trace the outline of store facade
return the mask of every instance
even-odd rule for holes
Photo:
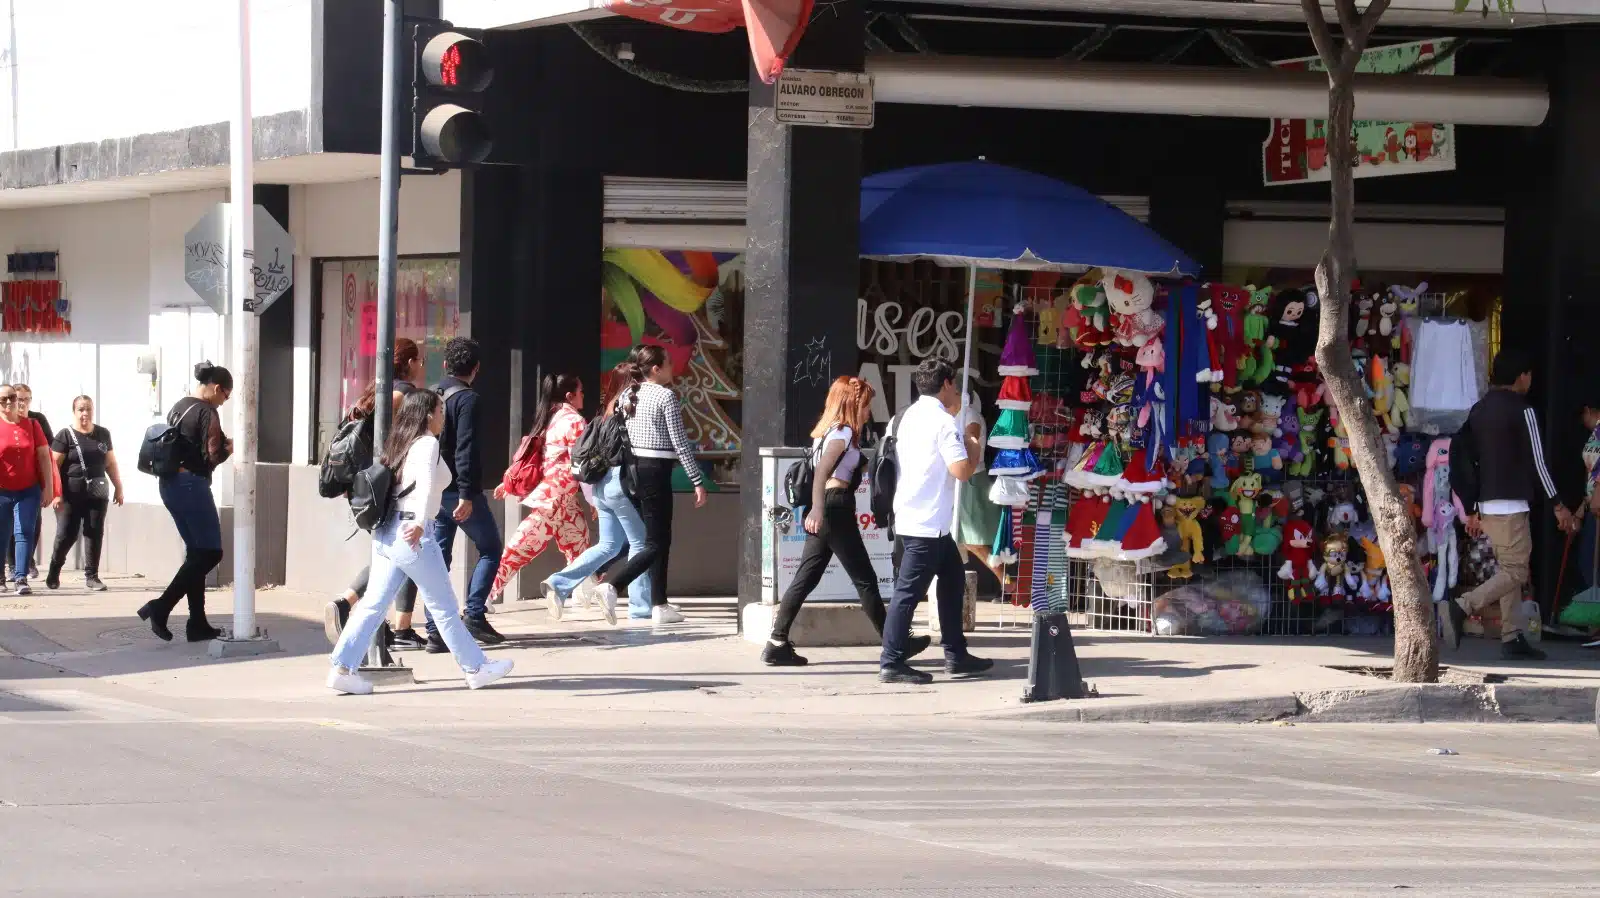
[[[1265,187],[1261,151],[1267,120],[881,104],[871,131],[774,127],[765,117],[759,94],[683,92],[649,82],[617,67],[572,30],[560,25],[490,33],[491,48],[530,62],[509,72],[490,102],[497,124],[513,108],[522,114],[496,150],[515,166],[489,166],[463,174],[461,300],[500,375],[482,388],[512,410],[494,444],[510,448],[522,426],[518,411],[540,372],[557,369],[598,374],[627,339],[678,341],[646,312],[636,336],[610,294],[628,254],[655,252],[705,294],[707,306],[669,316],[700,379],[703,433],[722,435],[701,444],[722,488],[705,510],[681,505],[673,589],[680,594],[755,594],[740,584],[728,549],[755,528],[760,500],[752,492],[754,446],[794,444],[819,406],[825,377],[877,363],[889,397],[896,391],[889,361],[872,359],[873,278],[886,279],[857,257],[855,216],[861,175],[906,165],[983,157],[1061,178],[1123,205],[1202,264],[1207,277],[1301,276],[1321,254],[1325,186]],[[1588,31],[1547,29],[1510,35],[1509,72],[1539,76],[1551,87],[1552,113],[1539,129],[1458,126],[1454,171],[1361,180],[1357,249],[1389,283],[1460,282],[1503,297],[1503,337],[1544,346],[1551,371],[1586,371],[1591,361],[1569,344],[1551,345],[1550,318],[1592,315],[1556,285],[1581,282],[1582,272],[1570,235],[1552,225],[1593,214],[1575,202],[1591,189],[1567,146],[1593,113],[1581,103]],[[613,20],[587,26],[608,47],[628,46],[641,65],[683,78],[737,80],[746,64],[742,35],[705,36]],[[802,44],[795,65],[860,69],[865,61],[864,18],[821,18]],[[1554,446],[1571,435],[1564,378],[1548,377],[1538,397]],[[948,274],[926,265],[924,272],[889,278],[959,293]],[[1557,177],[1576,183],[1574,190],[1555,190]]]

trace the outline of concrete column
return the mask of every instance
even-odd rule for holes
[[[1518,346],[1531,354],[1537,365],[1531,400],[1540,417],[1552,475],[1565,496],[1581,495],[1581,463],[1577,453],[1585,438],[1578,411],[1600,378],[1600,354],[1595,353],[1594,334],[1600,334],[1600,268],[1593,249],[1593,235],[1600,232],[1600,170],[1593,165],[1593,147],[1600,144],[1600,30],[1564,29],[1541,36],[1540,55],[1551,90],[1551,113],[1543,128],[1516,131],[1505,171],[1509,179],[1505,235],[1505,290],[1502,317],[1502,346]],[[1534,595],[1548,607],[1559,573],[1564,540],[1546,509],[1534,514]]]
[[[774,88],[752,76],[747,137],[748,189],[741,479],[741,512],[744,523],[740,555],[739,600],[741,605],[759,600],[761,499],[759,449],[764,446],[798,445],[821,409],[830,379],[854,371],[858,358],[855,337],[862,132],[856,129],[778,125],[773,113]],[[861,4],[839,4],[815,15],[791,63],[794,67],[862,71],[864,62],[864,22]]]

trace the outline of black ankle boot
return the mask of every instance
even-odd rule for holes
[[[189,642],[197,642],[208,641],[218,638],[223,635],[221,630],[210,625],[208,621],[203,618],[197,620],[191,618],[186,626],[186,637]]]
[[[762,662],[769,666],[805,666],[808,662],[806,658],[797,654],[793,644],[787,641],[780,645],[774,645],[769,640],[762,651]]]
[[[153,603],[147,603],[137,611],[138,618],[148,621],[153,633],[162,640],[170,642],[174,637],[168,626],[167,621],[167,614],[160,611],[154,607]]]

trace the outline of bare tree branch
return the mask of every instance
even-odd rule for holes
[[[1066,62],[1081,62],[1102,46],[1118,31],[1115,25],[1102,25],[1093,32],[1079,42],[1059,58]]]
[[[1439,65],[1451,59],[1472,42],[1472,38],[1460,38],[1451,40],[1445,48],[1433,57],[1426,59],[1419,59],[1416,63],[1401,70],[1395,74],[1424,74],[1433,70]]]
[[[1303,13],[1315,47],[1324,66],[1331,74],[1337,67],[1340,60],[1340,51],[1332,30],[1325,16],[1318,0],[1301,0]]]
[[[1361,18],[1356,6],[1355,0],[1334,0],[1335,9],[1338,23],[1348,43],[1353,31],[1357,28]]]
[[[1391,0],[1370,0],[1365,11],[1361,16],[1359,26],[1364,41],[1375,29],[1380,19],[1389,7]]]
[[[1206,28],[1205,33],[1219,49],[1223,50],[1229,57],[1239,64],[1253,68],[1269,68],[1271,63],[1252,50],[1234,34],[1222,28]]]

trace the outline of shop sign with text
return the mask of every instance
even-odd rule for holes
[[[798,69],[785,69],[776,81],[775,118],[779,123],[859,128],[871,128],[874,122],[873,83],[870,75],[862,73]]]
[[[1455,170],[1456,165],[1454,125],[1441,123],[1357,120],[1352,134],[1356,149],[1355,178]],[[1318,119],[1273,119],[1270,134],[1263,144],[1263,175],[1266,186],[1329,181],[1327,121]],[[1373,48],[1365,52],[1356,69],[1362,73],[1399,74],[1416,71],[1419,65],[1446,54],[1452,40],[1440,39]],[[1326,71],[1320,59],[1312,57],[1275,63],[1279,68],[1307,71]],[[1417,76],[1454,74],[1454,57],[1448,55]]]

